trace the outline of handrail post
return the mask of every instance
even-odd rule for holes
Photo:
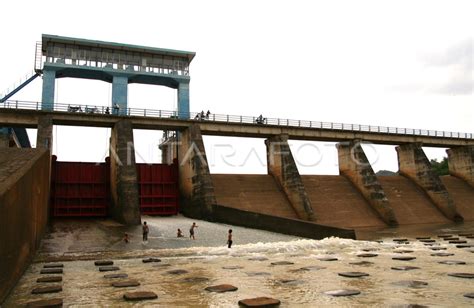
[[[240,123],[242,123],[242,114],[240,117]]]
[[[229,122],[229,115],[227,113],[227,122]]]
[[[144,115],[146,118],[146,109],[144,109]]]

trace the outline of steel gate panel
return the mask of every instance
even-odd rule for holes
[[[137,170],[139,190],[140,200],[139,199],[141,213],[148,215],[176,215],[179,210],[179,206],[178,201],[179,197],[178,184],[178,166],[176,162],[170,165],[162,164],[137,164]]]
[[[58,162],[55,156],[53,156],[51,174],[51,212],[54,217],[77,217],[106,216],[110,201],[110,175],[108,163],[63,162]]]

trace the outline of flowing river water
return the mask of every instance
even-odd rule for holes
[[[52,230],[43,242],[42,248],[6,301],[3,307],[18,307],[38,299],[61,298],[67,307],[237,307],[239,300],[263,296],[281,300],[281,307],[399,307],[417,304],[432,307],[474,307],[474,300],[463,295],[474,292],[474,279],[454,277],[448,273],[474,273],[474,237],[474,223],[438,226],[414,226],[407,228],[359,231],[358,236],[367,240],[353,240],[334,238],[310,240],[267,232],[199,221],[195,241],[187,238],[189,225],[194,221],[183,217],[171,218],[147,218],[151,230],[149,244],[142,244],[139,228],[125,230],[121,227],[99,223],[94,227],[66,228],[67,222]],[[36,283],[41,271],[43,266],[53,262],[63,264],[62,292],[38,295],[30,293],[35,287],[59,283]],[[152,291],[158,295],[158,299],[127,303],[122,294],[132,291]],[[110,285],[125,278],[104,278],[105,274],[126,273],[128,278],[139,282],[140,286],[119,288]],[[120,270],[111,272],[100,272],[93,262],[101,259],[113,260]],[[234,292],[216,293],[205,291],[206,286],[229,284],[239,288]],[[361,294],[345,297],[334,297],[324,292],[339,289],[358,290]],[[448,234],[473,247],[460,248],[438,236]],[[234,230],[234,246],[229,250],[225,245],[228,227]],[[363,272],[369,276],[354,278],[339,276],[344,272]],[[123,243],[121,236],[124,231],[130,232],[132,241],[128,244]],[[181,227],[186,237],[176,239],[176,227]],[[160,262],[143,263],[143,259],[151,257],[159,258]],[[393,257],[416,257],[409,261],[395,260]],[[439,261],[461,261],[465,264],[444,264]],[[411,270],[395,270],[401,266],[417,267]],[[397,242],[392,239],[404,237],[406,241]],[[417,237],[432,238],[431,242]]]

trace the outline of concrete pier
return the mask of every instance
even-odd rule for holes
[[[275,180],[284,192],[295,211],[299,219],[312,221],[316,218],[312,207],[300,175],[290,149],[288,142],[288,135],[278,135],[264,140],[267,148],[267,158],[268,174],[272,175]]]
[[[9,129],[7,128],[0,128],[0,148],[8,148],[10,143],[10,138]]]
[[[191,217],[207,219],[211,218],[212,209],[212,205],[216,203],[214,188],[211,177],[206,154],[200,129],[198,125],[192,125],[179,134],[179,146],[178,150],[179,164],[179,179],[180,201],[181,207],[184,214]]]
[[[354,140],[349,142],[337,143],[339,165],[339,169],[341,174],[351,181],[353,185],[357,188],[371,206],[384,222],[390,226],[395,226],[399,224],[392,208],[390,205],[385,193],[376,176],[362,148],[359,140]]]
[[[459,178],[465,181],[472,187],[474,187],[474,146],[466,146],[462,147],[458,147],[452,148],[447,150],[448,157],[449,173],[454,176]]]
[[[431,165],[422,148],[420,143],[412,143],[398,146],[396,148],[398,156],[399,171],[401,175],[405,176],[413,181],[424,190],[434,204],[447,218],[456,222],[462,222],[463,218],[457,211],[456,207],[452,198],[438,175],[432,170]]]
[[[141,223],[139,204],[139,197],[137,179],[137,171],[135,161],[135,156],[133,144],[133,129],[129,120],[121,120],[113,126],[110,142],[110,158],[111,206],[111,216],[118,221],[128,225],[136,225]]]

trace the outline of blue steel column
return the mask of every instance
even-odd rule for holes
[[[114,114],[126,115],[128,106],[128,77],[114,76],[112,86],[112,109]],[[119,107],[119,110],[115,109],[116,103]]]
[[[189,82],[181,82],[179,83],[178,92],[178,118],[183,119],[189,119],[190,115],[190,111],[189,92]]]
[[[44,70],[43,73],[43,79],[42,100],[42,110],[54,110],[54,102],[55,82],[56,72],[52,70]]]

